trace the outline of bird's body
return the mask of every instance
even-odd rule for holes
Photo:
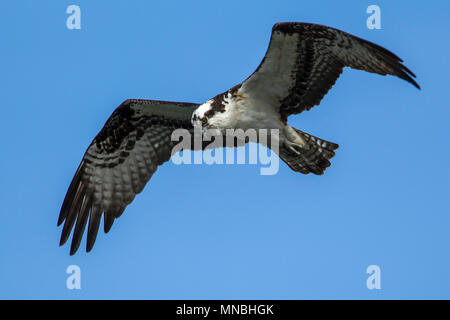
[[[419,87],[413,79],[414,74],[402,64],[402,60],[389,51],[375,44],[330,27],[305,23],[279,23],[273,26],[271,40],[266,55],[256,71],[240,84],[202,104],[143,100],[127,100],[116,109],[88,148],[70,186],[62,206],[58,224],[64,223],[60,244],[66,243],[74,224],[75,228],[70,254],[77,252],[86,225],[88,224],[87,251],[91,250],[96,238],[102,214],[104,214],[104,231],[108,232],[116,218],[120,216],[126,207],[143,188],[157,168],[169,159],[176,142],[170,138],[176,129],[185,129],[193,133],[194,128],[213,129],[225,137],[228,129],[256,130],[257,136],[240,142],[245,143],[251,141],[263,143],[258,135],[261,129],[271,132],[275,129],[278,149],[275,150],[283,161],[295,172],[323,174],[339,145],[310,135],[289,125],[287,117],[310,109],[319,103],[335,82],[345,66],[383,75],[395,75]]]
[[[214,103],[221,103],[223,107],[223,111],[214,113],[214,115],[208,118],[208,128],[213,129],[219,129],[224,136],[226,134],[225,129],[241,129],[245,131],[253,128],[258,134],[260,129],[277,129],[282,133],[287,126],[280,118],[280,116],[276,109],[268,102],[251,96],[241,88],[238,88],[233,92],[228,91],[221,96],[216,97],[199,106],[195,111],[193,115],[193,126],[201,126],[201,119],[212,110],[214,110]],[[250,141],[254,143],[259,141]]]

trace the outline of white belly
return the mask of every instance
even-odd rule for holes
[[[293,142],[301,145],[305,144],[303,140],[296,132],[293,128],[281,121],[280,117],[279,110],[273,106],[270,102],[264,99],[260,99],[245,95],[240,89],[238,93],[234,98],[231,94],[224,98],[225,107],[225,111],[217,113],[209,120],[211,128],[216,128],[221,130],[222,134],[226,134],[226,129],[242,129],[243,131],[252,130],[256,130],[257,141],[260,141],[260,133],[269,137],[271,133],[276,134],[275,138],[279,141],[280,145],[287,141]],[[257,142],[250,139],[249,141]]]
[[[257,129],[277,129],[281,130],[284,129],[285,125],[280,119],[279,112],[266,102],[250,98],[248,99],[239,99],[230,101],[229,108],[231,115],[230,119],[233,123],[235,128],[240,128],[245,130],[250,128]]]
[[[256,130],[257,141],[250,141],[255,142],[259,142],[265,145],[270,141],[274,142],[276,140],[279,146],[283,145],[289,142],[303,146],[305,142],[303,140],[292,127],[281,121],[279,113],[273,106],[264,101],[252,99],[242,99],[235,101],[230,101],[230,107],[231,115],[230,119],[232,122],[231,124],[234,129],[241,129],[245,131],[249,130]]]

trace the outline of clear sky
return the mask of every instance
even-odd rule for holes
[[[337,299],[450,298],[450,216],[449,199],[450,113],[449,102],[449,1],[163,1],[21,0],[1,2],[0,81],[1,108],[0,249],[0,298],[63,299],[119,298],[158,299]],[[291,125],[341,145],[324,176],[295,174],[283,162],[277,175],[260,176],[258,165],[187,165],[163,164],[106,236],[101,229],[92,253],[84,253],[85,238],[77,255],[69,257],[69,246],[58,247],[61,229],[56,226],[59,210],[70,181],[88,145],[117,105],[128,97],[193,102],[202,102],[242,81],[257,67],[267,48],[272,24],[282,21],[313,22],[332,26],[377,43],[399,55],[416,75],[422,91],[402,80],[347,69],[319,107],[288,119]],[[81,8],[81,30],[68,30],[66,8],[73,3]],[[373,3],[381,8],[381,30],[368,30],[366,8]],[[66,289],[67,266],[78,265],[81,269],[81,290]],[[366,267],[377,264],[381,271],[381,290],[368,290]]]

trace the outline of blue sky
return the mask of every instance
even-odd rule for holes
[[[389,1],[245,1],[29,1],[1,1],[1,98],[2,102],[1,151],[0,298],[55,299],[382,299],[450,298],[450,250],[449,165],[450,110],[448,103],[449,2]],[[261,177],[258,165],[163,165],[106,236],[100,231],[94,250],[88,255],[82,250],[70,258],[68,246],[58,247],[61,228],[55,227],[59,209],[71,179],[88,145],[117,105],[129,97],[194,102],[202,102],[242,81],[257,67],[267,48],[272,24],[282,21],[314,22],[336,27],[384,46],[404,59],[406,65],[418,75],[421,92],[402,80],[347,69],[319,107],[289,119],[291,125],[341,145],[324,176],[306,176],[293,172],[283,162],[277,175]],[[73,3],[81,7],[81,30],[66,29],[66,8]],[[81,269],[81,290],[66,289],[66,267],[77,264]],[[377,264],[381,269],[381,290],[366,289],[366,267]],[[381,8],[381,30],[368,30],[366,8],[373,3]]]

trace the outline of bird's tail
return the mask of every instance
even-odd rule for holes
[[[334,150],[335,150],[339,147],[338,144],[326,141],[294,128],[296,131],[306,143],[304,147],[297,145],[286,145],[280,146],[279,155],[282,160],[293,170],[305,174],[313,173],[319,175],[323,174],[327,167],[331,165],[330,160],[335,154]]]

